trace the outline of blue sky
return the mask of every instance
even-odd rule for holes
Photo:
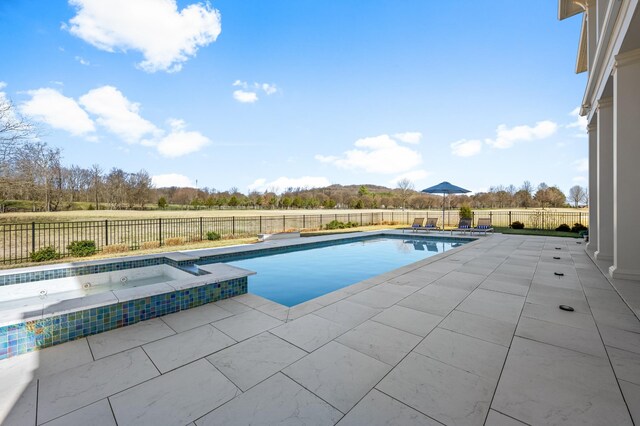
[[[96,162],[106,169],[116,166],[130,172],[145,168],[159,185],[195,185],[223,190],[236,186],[241,190],[364,183],[394,186],[398,179],[408,176],[418,190],[445,180],[475,191],[487,190],[491,185],[547,182],[566,191],[575,184],[587,185],[587,142],[584,124],[575,113],[584,89],[585,75],[574,75],[580,20],[557,21],[557,2],[380,0],[300,1],[221,0],[209,3],[167,0],[47,0],[0,1],[0,42],[5,56],[0,63],[0,96],[9,96],[22,112],[41,124],[44,141],[63,149],[64,163],[88,167]]]

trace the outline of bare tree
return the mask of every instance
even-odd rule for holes
[[[529,193],[532,198],[534,194],[534,188],[530,181],[526,180],[528,181],[524,181],[522,186],[521,186],[520,190],[523,190]]]
[[[20,116],[12,102],[4,97],[0,92],[0,165],[7,161],[16,154],[17,147],[24,143],[34,139],[36,136],[36,130],[33,124]]]
[[[402,207],[404,210],[407,199],[411,196],[414,189],[414,185],[411,180],[407,178],[403,178],[398,181],[396,185],[400,192],[400,196],[402,203]]]
[[[586,199],[586,189],[579,185],[574,185],[576,186],[571,187],[569,191],[569,200],[574,203],[574,207],[576,207],[577,208],[580,203],[585,201]]]
[[[100,165],[96,164],[91,165],[91,184],[93,192],[95,204],[95,209],[99,211],[99,198],[100,192],[102,185],[102,176],[103,170]]]

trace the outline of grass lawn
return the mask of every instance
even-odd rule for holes
[[[514,229],[506,227],[495,227],[495,232],[506,234],[528,235],[545,236],[563,237],[574,238],[581,238],[577,233],[569,232],[563,232],[551,230],[522,229]]]

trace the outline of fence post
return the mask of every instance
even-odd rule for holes
[[[203,238],[203,219],[201,216],[199,221],[200,229],[200,240],[204,239]]]
[[[235,235],[235,216],[232,216],[232,235]]]
[[[512,222],[512,213],[510,210],[508,216],[509,217],[508,226],[510,226]]]
[[[162,245],[162,220],[163,219],[159,218],[159,243],[161,247]]]
[[[490,211],[490,223],[493,224],[492,215],[492,213],[494,212]]]
[[[363,224],[363,215],[364,214],[360,213],[360,226],[364,225]]]
[[[282,232],[285,232],[286,228],[286,215],[283,215],[283,225]]]
[[[35,246],[36,248],[35,239],[35,222],[32,222],[32,253],[35,252]]]
[[[582,212],[579,212],[579,223],[582,224]]]
[[[306,215],[303,214],[303,227],[301,228],[306,229]]]
[[[105,220],[105,245],[109,245],[109,241],[108,226],[108,220]]]

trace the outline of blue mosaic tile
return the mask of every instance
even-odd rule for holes
[[[0,360],[110,330],[216,301],[246,293],[248,286],[247,277],[214,283],[194,288],[157,295],[116,304],[69,313],[49,318],[0,327]]]

